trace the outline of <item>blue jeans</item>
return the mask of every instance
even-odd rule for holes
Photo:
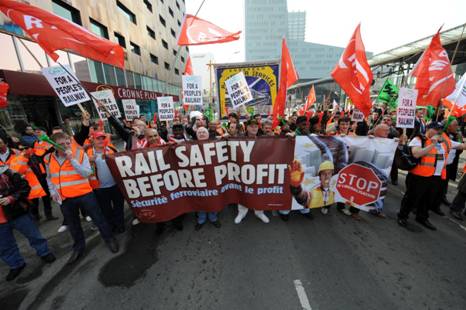
[[[98,204],[95,194],[92,192],[87,194],[73,198],[69,198],[64,200],[61,207],[65,222],[74,241],[73,248],[74,251],[81,252],[85,250],[85,237],[82,228],[79,213],[80,207],[85,211],[87,215],[91,217],[93,222],[99,230],[102,237],[106,242],[110,241],[113,237],[110,227],[106,221]]]
[[[198,217],[197,220],[198,224],[202,224],[206,223],[207,219],[208,218],[210,222],[215,222],[218,220],[217,213],[218,212],[206,212],[202,211],[197,213]]]
[[[370,210],[371,213],[376,214],[381,213],[383,211],[384,203],[384,198],[380,198],[382,199],[379,199],[374,203],[375,209]]]
[[[25,264],[24,260],[19,251],[16,240],[13,233],[13,229],[15,229],[25,236],[28,239],[30,246],[34,248],[38,256],[42,257],[50,253],[46,239],[41,234],[36,225],[29,214],[26,214],[4,224],[0,224],[0,258],[12,269],[20,267]]]

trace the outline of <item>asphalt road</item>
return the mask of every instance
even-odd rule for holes
[[[154,225],[140,225],[118,238],[124,246],[119,255],[112,255],[86,223],[87,233],[91,236],[88,245],[88,254],[76,265],[69,267],[64,265],[69,254],[70,239],[67,234],[55,234],[57,222],[41,225],[59,259],[52,266],[43,266],[26,245],[21,246],[29,265],[22,275],[13,283],[4,282],[3,275],[7,270],[4,265],[0,266],[0,309],[112,309],[349,309],[466,309],[466,229],[447,217],[431,216],[431,220],[438,229],[435,233],[412,223],[410,232],[397,226],[395,219],[403,189],[402,185],[390,188],[386,203],[387,219],[380,219],[364,213],[362,221],[356,221],[332,209],[329,215],[324,216],[317,212],[313,222],[296,213],[286,223],[273,216],[269,224],[263,224],[251,212],[241,225],[233,224],[235,209],[225,209],[221,215],[222,226],[220,230],[208,224],[198,232],[194,231],[194,216],[188,216],[185,221],[185,229],[180,232],[171,227],[161,236],[154,235]]]

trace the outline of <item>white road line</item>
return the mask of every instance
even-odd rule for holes
[[[301,281],[298,279],[299,280],[294,280],[294,283],[297,293],[299,299],[303,310],[312,310],[310,303],[304,288]]]
[[[447,219],[456,224],[462,229],[465,231],[466,231],[466,227],[462,225],[456,221],[452,219],[449,217],[447,217]]]

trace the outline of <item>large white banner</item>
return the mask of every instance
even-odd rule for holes
[[[385,196],[387,189],[387,183],[398,142],[392,139],[347,136],[343,137],[310,135],[296,137],[295,152],[295,159],[290,172],[291,178],[295,177],[296,183],[294,184],[292,209],[315,208],[332,205],[339,201],[366,211],[375,208],[374,203]],[[296,194],[298,187],[302,188],[300,194]],[[301,172],[303,176],[300,180]]]
[[[202,77],[194,75],[182,75],[183,98],[183,104],[188,105],[203,105],[202,88]]]
[[[107,118],[103,108],[99,107],[97,104],[96,100],[97,100],[103,104],[106,108],[109,113],[116,118],[120,118],[121,114],[117,104],[112,90],[108,89],[105,90],[93,92],[91,93],[94,98],[93,99],[95,106],[98,112],[101,119],[106,120]]]
[[[84,88],[83,88],[69,66],[65,65],[66,70],[59,66],[49,67],[42,69],[42,73],[45,77],[53,89],[66,108],[80,103],[86,102],[91,100]]]
[[[225,81],[225,85],[233,107],[235,109],[253,100],[253,97],[245,77],[244,73],[242,71]]]

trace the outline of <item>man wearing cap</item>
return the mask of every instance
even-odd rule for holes
[[[449,152],[452,147],[451,142],[448,137],[442,136],[444,124],[433,121],[427,127],[425,139],[421,136],[415,136],[408,145],[411,149],[413,156],[420,160],[417,166],[408,173],[406,180],[406,192],[401,202],[401,207],[398,216],[398,224],[403,227],[407,227],[407,221],[409,214],[412,210],[416,210],[416,221],[425,227],[431,230],[436,230],[436,228],[429,220],[429,209],[434,210],[440,207],[436,205],[441,201],[438,199],[442,193],[442,182],[446,177],[446,164]],[[464,148],[463,143],[454,147],[457,148]]]

